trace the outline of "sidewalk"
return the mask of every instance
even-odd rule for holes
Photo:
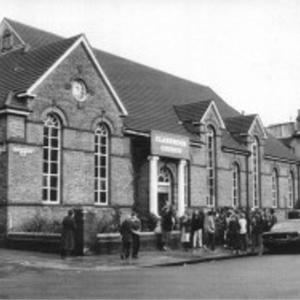
[[[125,270],[149,267],[166,266],[172,266],[190,264],[210,261],[214,260],[229,259],[248,256],[254,254],[240,255],[234,255],[228,250],[220,247],[213,251],[200,249],[196,250],[184,251],[180,249],[163,252],[159,251],[140,251],[138,259],[132,259],[125,261],[120,259],[119,254],[101,255],[94,255],[78,257],[73,257],[62,260],[59,255],[8,249],[0,248],[0,264],[10,264],[19,265],[25,267],[80,271],[102,271]]]

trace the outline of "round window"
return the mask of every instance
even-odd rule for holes
[[[80,102],[82,102],[86,100],[87,96],[87,89],[85,84],[84,81],[80,80],[73,80],[71,86],[72,94],[75,99]]]

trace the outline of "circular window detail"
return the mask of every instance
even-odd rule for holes
[[[73,97],[78,101],[81,102],[85,101],[87,97],[87,88],[85,82],[82,80],[80,80],[76,79],[78,80],[73,80],[71,84],[71,89]]]

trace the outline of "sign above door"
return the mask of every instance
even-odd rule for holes
[[[189,138],[184,136],[169,133],[153,130],[151,132],[151,154],[161,156],[182,159],[189,159],[190,157],[189,142]]]

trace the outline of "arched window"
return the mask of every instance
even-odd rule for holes
[[[161,213],[163,208],[167,203],[168,202],[174,204],[174,200],[172,196],[173,179],[172,174],[169,168],[165,166],[162,166],[159,171],[158,178],[158,210],[161,215]]]
[[[207,205],[210,206],[215,206],[215,197],[216,191],[215,193],[216,177],[215,171],[216,165],[216,137],[214,129],[210,126],[207,129],[207,145],[208,157],[207,166],[208,186],[208,192]]]
[[[109,172],[109,143],[110,137],[108,128],[105,124],[101,123],[97,126],[95,131],[94,142],[95,149],[94,153],[95,165],[95,179],[94,177],[95,185],[95,199],[94,197],[95,204],[106,205],[108,204],[108,188],[109,184],[108,180]]]
[[[295,187],[294,176],[293,172],[290,172],[288,178],[288,206],[289,208],[293,208],[295,201]]]
[[[279,197],[279,180],[278,173],[276,169],[273,169],[272,174],[272,205],[274,208],[278,207]]]
[[[259,142],[256,136],[252,145],[252,163],[253,191],[253,207],[258,207],[259,205]]]
[[[54,114],[48,114],[44,123],[43,132],[43,190],[42,197],[43,201],[52,203],[59,202],[60,192],[60,172],[61,168],[60,163],[61,139],[61,123],[58,117]]]
[[[232,179],[232,184],[233,182],[232,189],[232,206],[235,207],[239,206],[240,202],[240,169],[238,164],[236,163],[235,162],[233,166]]]
[[[171,182],[171,174],[168,168],[164,167],[163,166],[160,170],[158,178],[158,182],[159,186],[170,186]]]

